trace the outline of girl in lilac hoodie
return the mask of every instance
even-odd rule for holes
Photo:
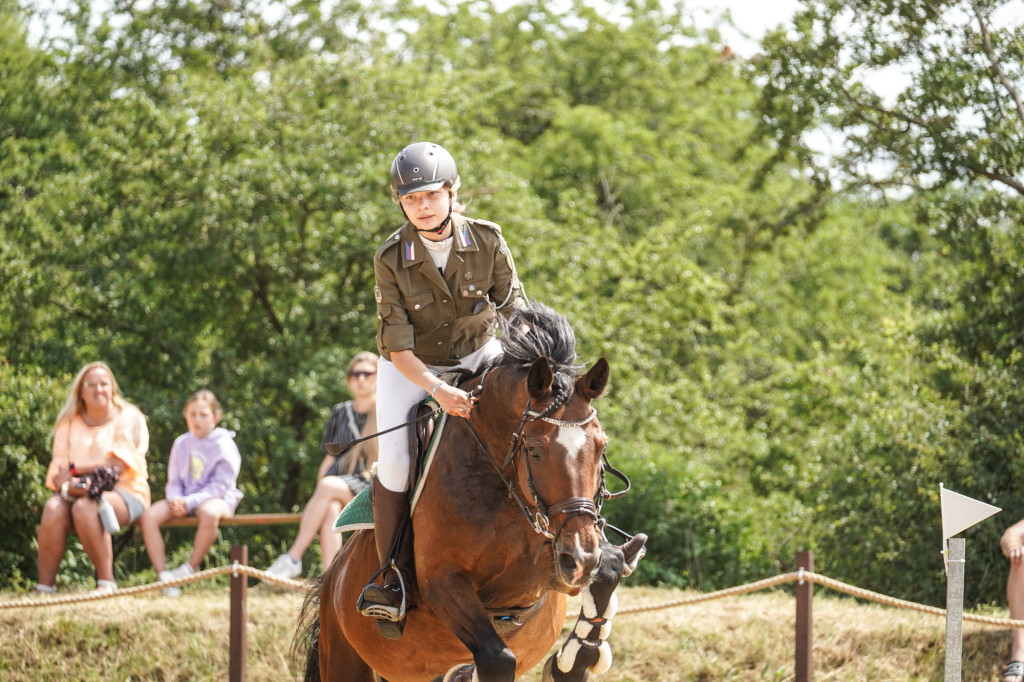
[[[220,520],[233,514],[243,494],[236,486],[241,462],[240,454],[234,440],[235,432],[216,426],[222,415],[221,405],[211,391],[201,389],[189,398],[183,411],[189,431],[174,440],[170,453],[165,499],[155,502],[143,515],[140,522],[147,551],[160,580],[167,581],[187,576],[195,572],[216,539]],[[165,544],[159,527],[170,519],[196,516],[198,524],[190,560],[171,571],[166,570]],[[180,587],[169,587],[162,590],[166,596],[180,596]]]

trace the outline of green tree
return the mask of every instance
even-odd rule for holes
[[[1020,332],[1023,281],[1020,273],[1023,170],[1019,141],[1024,131],[1024,104],[1020,94],[1024,46],[1024,25],[1006,12],[1011,3],[968,0],[917,3],[807,1],[796,17],[793,33],[779,31],[765,40],[762,135],[777,142],[775,160],[796,158],[813,165],[842,191],[914,192],[918,235],[930,228],[941,243],[943,258],[934,285],[913,292],[923,314],[906,329],[923,343],[915,360],[925,368],[920,379],[963,412],[942,427],[953,442],[933,453],[943,464],[926,483],[933,490],[940,472],[950,476],[945,485],[999,505],[1018,515],[1022,504],[1013,484],[1020,452],[1019,422],[1022,415]],[[840,151],[827,157],[814,156],[814,143],[820,130],[832,130],[844,141]],[[989,524],[979,531],[985,559],[1003,567],[996,541],[999,524]],[[988,573],[980,592],[997,596],[1006,570]],[[936,409],[930,418],[939,427],[943,410]]]

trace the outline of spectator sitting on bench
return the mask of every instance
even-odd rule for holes
[[[266,571],[281,578],[295,579],[302,574],[302,556],[319,532],[323,569],[327,568],[341,544],[339,535],[333,529],[333,524],[343,507],[368,485],[371,478],[370,469],[377,459],[377,447],[375,438],[358,443],[336,456],[327,455],[327,443],[346,443],[376,433],[376,381],[377,355],[365,350],[357,354],[349,364],[346,382],[355,399],[334,406],[323,435],[320,451],[323,458],[318,471],[318,485],[303,511],[296,539],[286,553],[281,555]],[[266,583],[273,589],[273,583]]]
[[[44,505],[37,539],[39,575],[36,592],[42,595],[55,594],[58,569],[66,549],[66,539],[69,532],[77,534],[84,550],[96,569],[96,592],[109,592],[115,589],[112,541],[101,522],[99,511],[101,502],[112,506],[118,523],[125,526],[140,517],[150,502],[146,457],[149,443],[149,435],[145,417],[140,410],[123,398],[110,368],[102,362],[91,362],[81,369],[75,378],[54,427],[52,453],[45,484],[56,493]]]
[[[233,515],[244,493],[235,487],[242,460],[234,440],[235,432],[216,426],[222,415],[221,405],[210,390],[199,390],[188,399],[183,413],[189,430],[174,441],[169,458],[165,499],[155,502],[143,515],[140,523],[146,548],[155,571],[161,581],[177,579],[194,573],[216,540],[220,519]],[[199,520],[190,560],[171,571],[166,570],[165,546],[160,527],[164,522],[192,515]],[[166,587],[162,591],[166,596],[177,597],[182,593],[179,587]]]

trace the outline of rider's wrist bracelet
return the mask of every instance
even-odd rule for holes
[[[438,388],[440,388],[444,383],[443,381],[439,381],[430,392],[430,397],[433,398]]]

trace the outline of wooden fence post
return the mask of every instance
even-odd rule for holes
[[[247,632],[247,595],[248,577],[243,574],[232,574],[231,581],[230,634],[230,647],[229,678],[230,682],[245,682],[246,676]],[[246,545],[233,545],[230,551],[230,560],[243,566],[247,565],[248,549]]]
[[[813,582],[801,580],[796,587],[795,677],[795,682],[811,682],[812,676],[812,649],[813,645],[812,618]],[[796,562],[797,568],[810,572],[814,572],[814,551],[801,551],[797,553]]]

